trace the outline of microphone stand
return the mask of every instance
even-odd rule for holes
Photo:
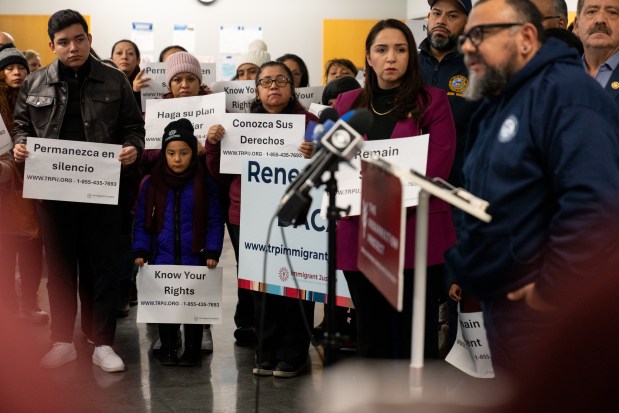
[[[347,210],[336,207],[337,185],[335,173],[338,169],[340,158],[349,159],[354,155],[353,150],[363,141],[362,136],[370,127],[372,120],[370,113],[366,110],[358,110],[350,119],[349,124],[342,120],[346,115],[335,123],[331,129],[320,139],[324,147],[317,158],[298,176],[280,202],[280,206],[277,214],[281,221],[295,224],[305,222],[311,199],[308,194],[310,188],[326,185],[326,190],[329,197],[329,205],[327,210],[328,226],[328,264],[327,305],[325,312],[327,327],[323,340],[325,356],[325,365],[333,364],[335,360],[335,353],[340,345],[340,340],[335,331],[336,269],[336,225],[341,213]],[[328,170],[329,178],[325,181],[321,178]]]
[[[328,227],[328,263],[327,306],[325,311],[326,321],[326,328],[323,341],[325,355],[324,360],[325,367],[331,365],[336,362],[336,355],[341,343],[341,338],[336,331],[335,318],[336,305],[335,301],[336,297],[336,224],[340,217],[342,212],[348,212],[351,208],[343,209],[336,206],[337,184],[335,173],[338,169],[338,164],[336,161],[329,170],[329,179],[325,182],[326,186],[326,190],[329,198],[329,203],[327,211]]]

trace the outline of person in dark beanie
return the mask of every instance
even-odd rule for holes
[[[327,105],[332,106],[337,98],[339,94],[353,90],[361,88],[360,84],[355,78],[349,77],[340,77],[329,82],[324,88],[321,101],[323,105]]]
[[[16,263],[18,263],[21,282],[21,289],[20,304],[22,317],[35,323],[47,323],[49,315],[38,307],[38,291],[42,273],[42,242],[40,236],[32,237],[14,233],[14,227],[5,222],[10,219],[6,211],[2,211],[2,219],[0,226],[0,283],[0,305],[8,314],[18,314],[15,278]],[[20,88],[29,72],[29,65],[24,55],[14,47],[11,42],[0,47],[0,115],[10,134],[14,125],[13,115]],[[13,158],[8,152],[0,156],[0,200],[11,191],[22,191],[21,185],[15,183],[22,181],[23,170],[17,168]],[[28,203],[32,206],[32,210],[36,210],[36,200],[24,199],[23,203]]]
[[[67,9],[54,13],[47,22],[51,49],[58,57],[51,64],[27,76],[22,85],[14,113],[13,152],[16,163],[24,163],[29,154],[26,144],[29,137],[121,145],[119,160],[122,176],[127,167],[136,161],[144,146],[144,122],[126,77],[122,72],[102,63],[91,55],[92,36],[88,31],[88,23],[78,11]],[[39,212],[48,267],[48,287],[51,317],[51,333],[52,349],[39,361],[43,368],[57,368],[78,358],[73,340],[77,310],[78,260],[88,266],[87,271],[92,278],[92,337],[95,347],[92,357],[92,363],[107,372],[125,371],[125,364],[112,348],[116,329],[118,256],[121,232],[121,207],[117,205],[43,200],[40,205]],[[79,257],[89,257],[82,261]]]
[[[28,61],[26,59],[23,53],[16,49],[13,43],[8,43],[0,47],[0,68],[3,69],[8,66],[17,64],[22,66],[25,68],[26,74],[30,73]]]
[[[152,265],[188,265],[216,267],[223,247],[224,227],[223,209],[219,201],[217,185],[199,161],[197,143],[192,124],[188,119],[183,118],[172,122],[166,126],[162,140],[162,148],[159,162],[153,167],[150,177],[145,178],[140,194],[136,210],[133,247],[135,258],[135,264],[141,267],[147,262]],[[177,358],[177,340],[181,324],[159,324],[161,347],[159,357],[162,365],[173,365],[194,366],[200,363],[203,328],[202,324],[185,324],[185,348],[181,358]]]

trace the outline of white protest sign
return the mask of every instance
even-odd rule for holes
[[[252,101],[256,99],[255,81],[251,80],[245,81],[220,81],[213,84],[211,88],[214,93],[224,92],[226,95],[226,110],[230,113],[248,113]]]
[[[152,79],[141,89],[141,106],[143,109],[146,105],[146,101],[150,99],[161,99],[163,95],[169,92],[169,85],[166,84],[166,62],[154,62],[152,63],[148,63],[143,66],[143,77],[148,77]],[[202,85],[209,85],[216,80],[216,63],[200,63],[202,75]]]
[[[221,142],[221,155],[220,172],[230,174],[240,174],[242,169],[242,157],[247,156],[258,157],[265,156],[277,158],[302,158],[302,154],[298,150],[299,144],[304,140],[305,124],[305,115],[296,114],[225,114],[221,116],[221,123],[226,132]]]
[[[427,32],[428,18],[422,18],[420,19],[410,19],[406,21],[406,25],[410,28],[415,40],[418,47],[422,41],[427,38]]]
[[[483,311],[466,313],[461,312],[460,304],[458,304],[458,327],[456,340],[451,350],[445,359],[448,362],[471,376],[479,378],[494,378],[494,372],[490,350],[483,318]]]
[[[315,86],[313,87],[296,88],[295,91],[300,104],[305,108],[308,109],[312,103],[320,104],[322,101],[322,94],[325,86]]]
[[[4,154],[12,149],[13,145],[11,137],[1,116],[0,117],[0,155]]]
[[[361,159],[367,159],[375,157],[382,158],[406,170],[413,169],[424,174],[426,173],[429,134],[414,137],[368,141],[364,142],[363,149],[359,149],[349,164],[341,163],[337,173],[338,189],[336,203],[341,208],[351,207],[349,216],[360,215],[361,188],[361,180],[360,165]],[[406,207],[418,205],[418,197],[419,187],[409,180],[405,185],[404,202]],[[328,204],[328,198],[325,193],[322,203],[322,213],[325,217]]]
[[[320,115],[324,109],[325,109],[331,106],[315,103],[311,103],[308,109],[309,112],[320,118]]]
[[[296,297],[296,279],[299,289],[303,291],[302,297],[307,300],[324,302],[327,291],[328,269],[327,221],[320,216],[320,201],[323,189],[314,189],[309,193],[313,198],[307,217],[307,224],[294,227],[284,227],[286,246],[283,240],[280,226],[285,226],[276,219],[273,228],[269,228],[270,217],[274,214],[282,197],[290,184],[310,161],[303,159],[244,158],[243,163],[241,191],[241,225],[239,259],[239,280],[248,280],[259,289],[258,285],[266,280],[268,293]],[[338,270],[336,288],[336,305],[351,306],[350,294],[343,273]],[[262,262],[267,259],[266,279],[262,272]],[[265,237],[272,230],[269,244],[265,245]],[[287,264],[286,254],[290,257],[291,267]]]
[[[223,271],[221,266],[210,270],[205,266],[145,265],[139,269],[137,278],[138,300],[137,322],[144,323],[173,323],[196,324],[222,324],[222,281]]]
[[[28,137],[27,142],[28,157],[25,163],[23,197],[27,198],[116,205],[118,201],[118,193],[121,167],[121,163],[118,159],[121,151],[121,145]]]
[[[182,118],[186,118],[191,121],[194,127],[194,136],[204,144],[209,127],[218,122],[216,115],[225,114],[225,95],[223,93],[171,99],[153,100],[146,101],[145,122],[145,128],[146,132],[145,141],[145,149],[160,149],[164,130],[167,125],[174,120]]]

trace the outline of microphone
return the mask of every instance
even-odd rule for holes
[[[314,153],[316,152],[320,137],[330,129],[334,124],[338,120],[339,116],[338,112],[332,107],[328,107],[323,110],[320,114],[318,122],[314,121],[310,121],[307,126],[304,139],[307,142],[312,142],[314,145]]]
[[[279,223],[285,226],[302,224],[306,222],[308,212],[311,202],[309,195],[311,188],[319,186],[324,172],[329,170],[342,159],[348,160],[352,158],[356,149],[362,145],[364,135],[370,128],[372,121],[372,115],[365,109],[348,112],[331,127],[321,138],[322,146],[312,158],[312,162],[303,170],[291,184],[285,194],[280,201],[280,205],[277,214]]]

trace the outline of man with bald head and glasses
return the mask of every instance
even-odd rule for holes
[[[544,29],[554,28],[563,29],[567,29],[568,17],[568,9],[565,0],[531,0],[542,14],[542,25]]]
[[[528,0],[480,0],[471,11],[463,35],[457,40],[470,76],[465,98],[482,101],[472,119],[463,171],[465,189],[489,202],[490,224],[466,215],[457,245],[446,253],[446,266],[450,275],[467,291],[481,300],[493,362],[498,375],[517,371],[531,350],[539,346],[540,335],[566,299],[579,291],[579,285],[596,281],[601,275],[618,269],[619,225],[619,114],[612,100],[582,69],[582,61],[576,52],[561,41],[553,38],[543,41],[541,12]]]

